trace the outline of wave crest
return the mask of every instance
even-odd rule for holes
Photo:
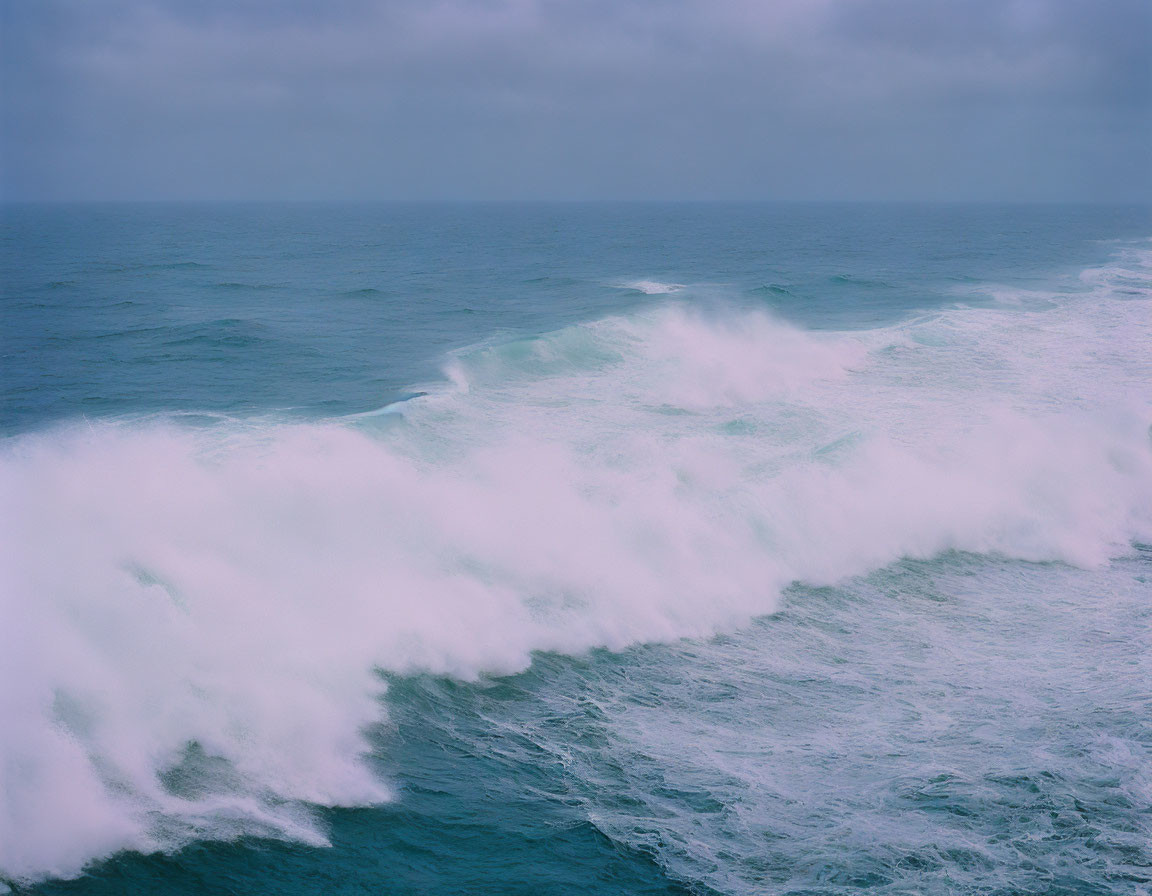
[[[449,385],[405,402],[397,414],[294,426],[236,422],[194,429],[157,421],[76,427],[9,440],[0,459],[5,545],[0,673],[4,677],[2,766],[11,770],[0,820],[0,869],[13,879],[76,874],[90,858],[125,848],[172,848],[190,839],[246,833],[324,841],[308,806],[385,801],[389,791],[362,763],[364,727],[380,716],[381,681],[372,670],[427,671],[467,678],[524,669],[535,650],[571,652],[711,633],[772,610],[780,590],[793,581],[828,584],[904,557],[959,550],[1092,566],[1152,538],[1152,456],[1148,442],[1151,321],[1146,302],[1113,296],[1106,277],[1093,293],[1044,308],[965,309],[863,333],[809,333],[755,312],[704,313],[672,304],[456,356]]]

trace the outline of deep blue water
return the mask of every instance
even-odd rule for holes
[[[1152,885],[1152,221],[1148,208],[789,204],[129,205],[3,207],[0,493],[4,550],[0,655],[0,880],[26,893],[180,893],[1145,894]]]

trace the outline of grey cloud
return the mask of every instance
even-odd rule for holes
[[[430,0],[305,2],[112,0],[4,5],[3,195],[17,198],[700,197],[1152,199],[1150,108],[1152,23],[1147,2],[1066,0],[776,0],[616,0]]]

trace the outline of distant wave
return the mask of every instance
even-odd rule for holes
[[[892,284],[883,280],[866,278],[848,274],[831,275],[827,282],[842,285],[869,288],[878,288],[885,289],[892,288]]]
[[[1091,291],[1017,306],[949,310],[892,327],[858,332],[804,332],[756,310],[702,311],[676,301],[532,338],[474,347],[453,356],[443,384],[385,414],[293,425],[248,420],[191,426],[180,417],[75,425],[12,438],[0,444],[0,499],[4,505],[0,646],[4,729],[0,766],[11,769],[0,810],[0,870],[11,880],[77,874],[89,860],[123,849],[173,849],[193,839],[253,835],[326,842],[312,807],[389,800],[389,790],[362,761],[365,728],[381,715],[379,670],[472,677],[525,669],[536,650],[568,652],[715,633],[772,610],[788,583],[830,584],[905,558],[956,550],[1093,567],[1152,540],[1152,354],[1152,253],[1143,250],[1085,277]]]
[[[212,285],[214,289],[230,291],[271,291],[283,289],[283,287],[275,284],[253,283],[249,283],[229,281],[230,282],[219,282]]]
[[[681,290],[685,288],[685,284],[672,283],[650,280],[637,280],[620,284],[620,288],[638,291],[648,295],[660,295],[673,293]]]
[[[190,324],[172,328],[170,337],[161,343],[164,347],[185,347],[197,345],[234,349],[250,348],[271,342],[268,327],[258,321],[233,318],[225,318]]]
[[[791,288],[781,284],[764,284],[753,289],[753,292],[770,295],[793,296],[794,294]]]

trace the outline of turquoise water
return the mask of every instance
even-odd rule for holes
[[[1145,893],[1152,884],[1152,248],[1147,208],[593,204],[589,205],[9,206],[4,209],[1,487],[4,513],[0,877],[27,893],[998,893]]]

